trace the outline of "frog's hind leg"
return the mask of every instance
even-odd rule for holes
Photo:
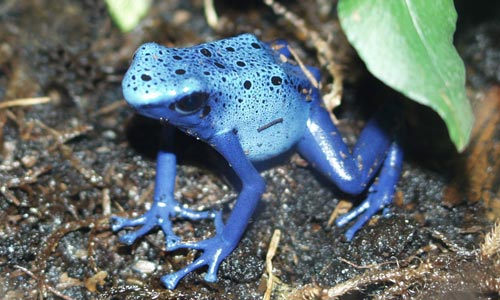
[[[337,220],[337,225],[342,226],[354,219],[358,218],[355,224],[344,233],[349,241],[354,235],[374,214],[385,206],[391,203],[401,172],[403,154],[401,147],[396,137],[400,121],[400,113],[379,111],[367,124],[360,136],[356,144],[351,151],[343,141],[341,134],[331,121],[328,113],[317,101],[311,109],[311,113],[304,136],[298,144],[298,152],[311,163],[313,167],[329,178],[338,188],[347,193],[355,195],[368,191],[367,197],[361,205]],[[377,184],[373,179],[377,174],[379,175]]]
[[[288,42],[282,39],[278,39],[271,42],[265,43],[272,49],[281,55],[284,62],[291,59],[300,59],[295,57],[294,58],[294,53],[290,50]],[[319,82],[321,76],[319,68],[305,65],[301,67],[295,62],[291,63],[294,64],[293,68],[296,72],[300,73],[304,73],[303,67],[314,77],[317,82]]]
[[[290,45],[289,44],[286,40],[280,39],[278,39],[273,41],[264,43],[267,45],[273,50],[277,52],[281,55],[283,55],[285,59],[287,59],[291,58],[292,55],[288,47]]]

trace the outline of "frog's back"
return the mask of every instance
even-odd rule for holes
[[[221,112],[212,116],[212,121],[218,132],[232,130],[238,135],[243,148],[251,160],[255,161],[267,159],[280,154],[291,148],[303,135],[309,113],[310,98],[303,93],[311,85],[299,67],[283,60],[277,52],[270,48],[268,44],[260,42],[254,35],[246,34],[234,38],[222,40],[211,44],[215,52],[221,55],[221,62],[226,67],[212,76],[221,84],[221,88],[216,88],[217,93],[214,99],[212,109]]]

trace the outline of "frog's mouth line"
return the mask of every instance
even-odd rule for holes
[[[150,103],[146,104],[142,104],[133,106],[133,109],[139,114],[152,119],[158,120],[162,123],[170,123],[176,126],[192,127],[197,126],[201,123],[201,119],[198,114],[194,113],[187,115],[183,115],[177,112],[173,112],[174,115],[168,115],[172,111],[170,108],[166,107],[164,103]]]
[[[146,104],[142,104],[134,106],[135,109],[138,110],[153,110],[164,107],[164,104],[162,103],[148,103]]]
[[[148,104],[143,104],[131,105],[136,112],[141,115],[154,119],[162,119],[167,121],[170,119],[166,117],[165,111],[169,110],[166,108],[164,104],[158,103],[146,103]]]

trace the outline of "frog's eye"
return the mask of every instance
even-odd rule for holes
[[[199,110],[203,107],[204,107],[209,95],[208,93],[196,92],[194,93],[193,93],[183,97],[175,103],[175,110],[180,113],[183,114],[190,114],[195,112]]]

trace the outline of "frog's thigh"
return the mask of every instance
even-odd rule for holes
[[[360,136],[357,143],[354,147],[352,153],[344,142],[340,133],[331,121],[328,113],[322,106],[316,105],[311,108],[311,112],[304,135],[298,144],[297,151],[316,169],[321,172],[334,183],[339,188],[345,192],[351,194],[358,194],[364,191],[379,169],[385,158],[387,152],[391,144],[390,134],[387,134],[387,126],[380,126],[380,120],[382,116],[377,115],[369,121]]]

